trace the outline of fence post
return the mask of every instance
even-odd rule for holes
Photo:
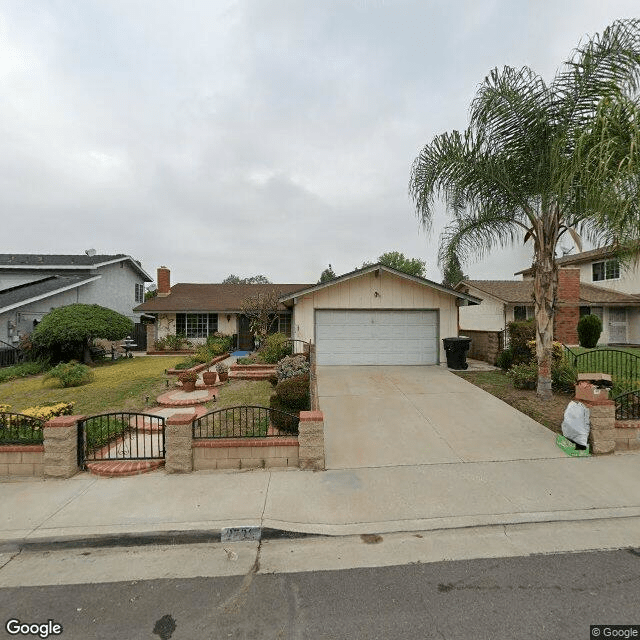
[[[589,442],[592,453],[597,454],[613,453],[615,449],[615,402],[609,399],[608,389],[598,389],[594,383],[601,381],[611,382],[611,376],[607,374],[593,373],[578,374],[578,381],[576,387],[575,399],[588,407],[590,414],[590,423]]]
[[[81,415],[59,416],[52,418],[45,423],[43,431],[44,459],[44,477],[70,478],[78,472],[77,439],[78,422],[86,417]]]
[[[165,425],[165,469],[167,473],[189,473],[193,471],[192,427],[193,419],[193,414],[181,413],[183,414],[175,414],[167,418]]]
[[[324,430],[323,413],[320,411],[300,411],[298,440],[299,446],[299,466],[302,469],[315,470],[325,470]]]

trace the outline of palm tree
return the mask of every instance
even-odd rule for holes
[[[431,227],[436,196],[442,196],[453,219],[441,236],[439,263],[448,264],[454,255],[466,260],[472,253],[480,257],[497,246],[507,246],[520,238],[533,243],[534,295],[538,372],[538,394],[547,398],[551,392],[551,354],[557,285],[556,246],[565,233],[569,233],[579,245],[580,236],[595,242],[635,248],[640,233],[639,214],[640,195],[640,20],[619,20],[577,48],[549,85],[529,68],[493,70],[485,79],[472,102],[468,129],[437,135],[421,152],[413,163],[409,188],[419,218],[428,231]]]

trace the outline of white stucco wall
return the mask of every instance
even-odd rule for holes
[[[333,285],[299,298],[294,309],[292,332],[294,338],[315,343],[314,326],[314,309],[439,309],[440,324],[439,331],[440,362],[447,361],[441,338],[458,336],[456,297],[424,285],[419,284],[380,270],[379,276],[375,278],[374,271]]]
[[[460,324],[460,330],[496,331],[500,331],[504,330],[505,326],[504,303],[483,292],[472,287],[469,287],[469,294],[483,299],[479,305],[460,306],[459,310]]]
[[[218,313],[218,332],[227,335],[232,335],[238,333],[238,318],[237,314]],[[231,319],[227,320],[227,315],[229,315]]]
[[[639,266],[634,266],[633,264],[620,266],[620,278],[607,280],[593,281],[593,275],[592,262],[580,265],[580,274],[581,282],[595,285],[625,293],[636,294],[640,294],[640,273]]]

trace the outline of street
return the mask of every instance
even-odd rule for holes
[[[105,639],[296,638],[340,638],[529,639],[589,639],[589,624],[640,624],[640,553],[637,549],[430,562],[415,561],[399,565],[304,571],[296,560],[287,568],[286,556],[304,556],[312,541],[282,540],[257,543],[229,543],[101,549],[82,548],[56,551],[24,551],[9,558],[0,573],[1,595],[3,637],[26,637],[9,634],[4,627],[10,618],[28,624],[52,622],[62,625],[63,639]],[[380,536],[363,537],[360,544],[384,554],[384,539]],[[338,555],[349,551],[340,538],[323,542]],[[136,572],[140,566],[138,580],[112,581],[114,575]],[[403,534],[404,540],[413,535],[420,543],[420,534]],[[178,577],[157,578],[164,573]]]

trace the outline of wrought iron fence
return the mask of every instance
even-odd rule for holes
[[[5,367],[12,366],[21,362],[22,360],[22,352],[20,349],[8,344],[3,341],[0,341],[0,367]]]
[[[310,342],[305,341],[297,339],[289,339],[284,342],[291,345],[292,354],[294,355],[301,354],[305,355],[309,353],[310,346]]]
[[[299,416],[263,406],[234,406],[213,411],[193,421],[193,438],[241,438],[264,437],[276,437],[286,435],[298,435]]]
[[[640,419],[640,390],[635,390],[620,395],[614,398],[615,406],[615,417],[619,420],[636,420]]]
[[[43,440],[43,434],[44,420],[21,414],[6,412],[0,412],[0,444],[42,444]]]
[[[572,351],[569,347],[565,347],[565,356],[578,372],[597,372],[611,375],[614,386],[630,390],[640,387],[640,357],[627,351],[606,348],[589,350],[579,353]]]
[[[126,412],[116,412],[89,417],[78,423],[78,456],[80,467],[87,461],[114,460],[162,459],[165,455],[164,436],[166,418],[147,414]]]

